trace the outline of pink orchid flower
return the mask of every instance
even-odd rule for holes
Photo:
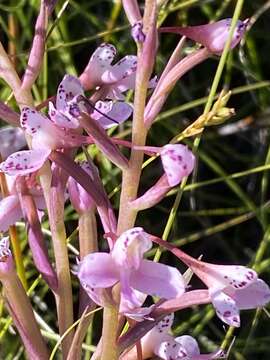
[[[84,96],[84,90],[79,79],[71,75],[65,75],[58,88],[56,99],[56,107],[51,101],[49,104],[49,116],[53,122],[60,126],[71,129],[75,129],[80,126],[78,121],[75,116],[72,116],[72,110],[77,108],[78,104],[83,110],[87,112],[87,110],[78,100],[80,96]],[[97,101],[90,109],[91,117],[100,123],[102,127],[106,129],[119,124],[123,122],[129,118],[133,110],[130,105],[122,101]]]
[[[243,266],[235,265],[218,265],[204,262],[193,258],[179,249],[156,237],[151,240],[168,249],[179,258],[205,283],[209,290],[210,297],[215,308],[217,315],[222,321],[231,326],[240,327],[240,309],[252,309],[266,305],[270,300],[270,288],[263,280],[259,279],[257,273],[252,269]]]
[[[151,358],[155,355],[164,360],[207,360],[224,358],[225,356],[224,352],[220,349],[212,353],[206,354],[200,354],[198,343],[193,337],[186,335],[174,338],[170,333],[174,318],[174,314],[172,313],[163,318],[159,323],[144,336],[141,341],[143,359]],[[137,358],[136,350],[133,348],[124,359],[132,360]]]
[[[188,176],[193,170],[195,163],[195,157],[188,147],[181,144],[168,144],[160,148],[150,147],[142,147],[146,150],[154,151],[160,154],[163,167],[164,171],[164,175],[148,190],[140,197],[131,202],[131,206],[137,209],[141,210],[149,208],[153,206],[163,199],[167,192],[171,191],[171,188],[177,185],[182,181],[184,177]]]
[[[16,181],[16,176],[6,176],[9,191],[10,195],[4,198],[0,202],[0,231],[7,231],[9,226],[13,225],[18,221],[23,218],[23,213],[20,202],[19,195],[17,191],[15,183]],[[42,190],[40,186],[35,179],[36,174],[32,174],[25,178],[27,186],[32,196],[38,210],[40,211],[46,208],[45,202]]]
[[[122,100],[125,98],[122,93],[130,89],[135,89],[135,81],[137,66],[137,57],[133,55],[127,55],[116,63],[112,65],[112,62],[116,55],[116,50],[114,46],[103,42],[95,51],[92,55],[85,69],[79,78],[85,90],[91,89],[100,86],[105,85],[107,90],[106,98]],[[156,86],[156,77],[149,82],[149,88]]]
[[[139,309],[145,299],[145,295],[158,296],[162,298],[168,299],[177,297],[183,294],[185,290],[183,279],[179,271],[175,268],[143,259],[143,254],[153,246],[148,234],[140,227],[133,228],[125,232],[117,239],[111,252],[109,253],[93,253],[86,256],[78,265],[77,275],[82,285],[92,300],[100,305],[103,305],[101,294],[103,289],[109,288],[119,282],[121,286],[120,312],[130,316],[136,319],[149,313],[152,310],[148,308]]]
[[[211,52],[215,54],[220,55],[224,48],[226,42],[228,38],[232,19],[224,19],[214,23],[204,25],[183,27],[165,27],[160,29],[160,32],[171,32],[178,33],[187,37],[201,44],[207,48]],[[240,42],[244,35],[249,20],[247,19],[244,21],[238,21],[233,36],[230,47],[233,48]]]

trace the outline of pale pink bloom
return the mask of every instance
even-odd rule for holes
[[[2,158],[4,159],[8,157],[11,154],[27,146],[24,133],[20,128],[16,127],[6,126],[7,127],[2,127],[0,130],[0,153]]]
[[[168,249],[185,263],[208,287],[210,296],[219,318],[227,324],[236,327],[240,327],[240,319],[239,310],[244,309],[251,309],[265,306],[270,300],[270,289],[264,281],[258,278],[257,273],[252,269],[243,266],[235,265],[218,265],[204,262],[196,259],[188,255],[181,250],[166,242],[152,235],[151,240]]]
[[[190,261],[190,267],[199,278],[208,286],[210,295],[218,316],[220,319],[229,325],[239,327],[240,325],[240,315],[239,311],[242,309],[251,309],[264,306],[268,302],[270,301],[270,290],[267,284],[262,280],[258,278],[257,273],[253,270],[244,266],[224,265],[218,265],[206,263],[196,260],[193,264]]]
[[[214,23],[204,25],[183,27],[165,27],[160,29],[161,32],[171,32],[178,33],[187,37],[201,44],[207,48],[211,52],[220,55],[223,50],[228,37],[232,19],[224,19]],[[245,33],[248,22],[248,20],[242,21],[238,20],[233,36],[230,47],[233,48],[240,42],[243,37]]]
[[[76,113],[80,110],[88,112],[92,118],[98,121],[102,127],[106,129],[119,124],[123,122],[129,118],[133,110],[131,106],[125,102],[119,101],[114,102],[112,101],[98,101],[94,104],[92,106],[89,100],[89,107],[86,108],[82,101],[78,101],[80,97],[84,96],[84,90],[79,79],[71,75],[65,75],[58,88],[56,98],[56,102],[55,106],[51,101],[49,104],[49,115],[52,121],[59,126],[66,128],[73,129],[79,128],[80,126],[79,122],[76,117]]]
[[[200,354],[199,346],[196,340],[192,337],[188,335],[184,335],[176,338],[169,334],[174,318],[174,313],[168,315],[162,320],[151,330],[141,339],[142,350],[143,354],[143,359],[149,358],[155,355],[164,360],[205,360],[216,359],[224,357],[225,355],[223,351],[219,349],[213,353],[205,354]],[[127,356],[127,358],[133,358],[128,356]],[[132,354],[134,351],[132,349]]]
[[[121,235],[116,241],[111,253],[93,253],[86,256],[78,265],[77,275],[82,285],[92,300],[100,305],[104,305],[101,294],[103,289],[109,288],[119,282],[121,286],[120,312],[128,315],[136,319],[148,314],[151,310],[139,309],[144,301],[146,295],[156,296],[167,299],[178,297],[184,293],[185,289],[183,279],[178,270],[172,267],[143,259],[143,254],[152,247],[152,242],[146,232],[141,228],[132,228]]]
[[[164,171],[164,175],[148,190],[140,197],[131,202],[131,205],[135,208],[140,210],[152,207],[157,203],[163,199],[167,192],[171,190],[171,188],[177,185],[181,182],[183,178],[189,175],[192,171],[194,167],[195,163],[195,158],[192,152],[187,148],[189,147],[179,144],[169,144],[160,148],[146,147],[142,147],[147,150],[154,150],[160,154]]]
[[[91,89],[99,86],[106,85],[107,93],[107,98],[123,100],[124,98],[122,93],[130,89],[135,89],[135,81],[137,66],[137,57],[134,55],[127,55],[116,63],[112,65],[112,63],[116,55],[116,50],[114,46],[103,42],[95,51],[92,55],[85,69],[79,78],[85,90]],[[156,86],[156,80],[155,78],[148,83],[150,88]]]
[[[17,177],[13,176],[6,176],[10,195],[4,198],[0,202],[0,231],[7,231],[9,226],[13,225],[18,221],[23,218],[23,213],[20,202],[19,195],[17,192],[15,182]],[[35,174],[31,174],[30,177],[25,178],[29,191],[32,196],[38,210],[42,210],[46,208],[45,202],[41,188],[39,184],[35,180]]]

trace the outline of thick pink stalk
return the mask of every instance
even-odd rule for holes
[[[57,277],[58,281],[58,286],[56,299],[57,307],[58,321],[60,334],[62,334],[73,324],[73,303],[71,283],[69,263],[66,239],[66,234],[64,220],[64,205],[65,199],[64,195],[65,187],[65,181],[63,181],[63,176],[59,168],[55,167],[53,171],[52,182],[51,186],[48,211],[53,242]],[[62,342],[62,348],[63,358],[66,358],[73,339],[74,332],[72,329]]]
[[[142,46],[142,50],[138,52],[138,64],[136,78],[133,119],[132,132],[132,146],[144,146],[145,144],[147,134],[147,130],[144,124],[144,114],[148,83],[152,73],[153,69],[156,51],[156,39],[157,35],[156,30],[156,5],[155,1],[148,1],[146,4],[145,15],[144,19],[145,27],[148,31],[146,35],[146,39]],[[141,169],[144,153],[133,148],[132,148],[129,164],[129,168],[123,172],[122,190],[121,194],[118,227],[118,234],[120,234],[134,225],[137,214],[136,210],[130,206],[130,202],[136,198],[141,173]]]

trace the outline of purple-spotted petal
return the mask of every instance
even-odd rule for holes
[[[244,289],[257,280],[257,273],[253,270],[249,268],[243,266],[231,265],[219,265],[204,263],[205,265],[203,278],[202,279],[206,284],[209,287],[217,289],[232,288],[237,290]]]
[[[48,113],[52,122],[56,124],[57,126],[69,129],[74,129],[78,128],[79,124],[78,120],[74,117],[70,116],[66,111],[61,112],[57,110],[54,106],[52,102],[49,102],[49,108]]]
[[[233,298],[236,304],[239,309],[251,309],[265,306],[270,300],[270,289],[268,285],[261,279],[257,279],[256,281],[252,283],[247,287],[243,289],[239,290],[234,290],[230,288],[226,289],[226,294]]]
[[[29,134],[33,137],[32,140],[32,147],[38,149],[53,149],[56,145],[59,138],[59,129],[55,126],[51,120],[41,113],[32,108],[26,107],[22,109],[20,120],[22,128]]]
[[[67,102],[71,101],[75,96],[84,94],[84,91],[79,79],[74,76],[70,75],[65,75],[63,79],[59,85],[57,92],[56,103],[56,108],[58,111],[62,110],[66,110],[65,109]]]
[[[177,343],[173,337],[167,337],[167,340],[160,343],[154,348],[154,353],[162,359],[165,360],[190,360],[184,347]]]
[[[137,227],[138,228],[133,228],[126,231],[117,239],[111,254],[115,262],[116,263],[123,268],[123,272],[126,269],[130,270],[139,268],[144,253],[149,250],[152,246],[152,242],[150,239],[148,233],[144,232],[143,228]]]
[[[23,215],[22,213],[20,204],[19,199],[17,195],[11,195],[4,198],[0,201],[0,231],[4,231],[3,232],[8,230],[9,226],[14,225],[17,221],[21,219]]]
[[[85,256],[83,260],[79,263],[78,267],[78,271],[77,275],[81,283],[86,284],[91,288],[105,288],[110,287],[116,283],[119,279],[119,274],[110,254],[104,253],[92,253],[86,256]]]
[[[180,144],[168,144],[163,147],[160,154],[164,170],[167,176],[168,182],[171,187],[178,185],[184,177],[188,176],[192,171],[194,167],[195,162],[195,158],[191,151],[185,146]]]
[[[181,273],[175,268],[162,264],[147,260],[141,260],[140,267],[136,270],[132,271],[130,279],[130,285],[141,292],[149,295],[156,296],[167,299],[175,298],[181,296],[185,291],[185,285]]]
[[[83,72],[80,77],[80,80],[85,90],[87,90],[95,86],[101,85],[103,83],[102,76],[107,69],[110,69],[113,60],[116,54],[116,50],[114,46],[110,44],[104,43],[98,47],[92,55],[88,64]]]
[[[26,175],[33,172],[39,170],[47,159],[51,151],[46,149],[41,149],[39,150],[29,150],[17,152],[9,156],[5,161],[0,164],[0,171],[12,176],[13,175]]]
[[[176,336],[175,341],[179,344],[185,349],[188,356],[188,357],[193,358],[193,356],[196,356],[200,354],[200,350],[197,342],[192,336],[186,335],[182,335],[184,336],[177,337]]]
[[[0,152],[3,159],[7,158],[12,153],[21,149],[27,145],[26,142],[24,133],[20,128],[16,128],[9,126],[0,129]]]
[[[137,66],[137,57],[132,55],[127,55],[119,61],[114,65],[109,68],[108,69],[108,70],[103,73],[101,77],[102,81],[107,84],[114,83],[123,79],[128,78],[131,74],[136,72]]]
[[[106,129],[117,125],[122,123],[128,119],[131,116],[133,109],[130,105],[124,102],[117,102],[113,103],[112,101],[98,101],[95,105],[99,111],[99,113],[96,109],[91,115],[92,118],[98,121],[101,126]],[[103,114],[107,115],[105,116],[101,115]]]
[[[209,24],[196,26],[184,27],[165,28],[161,28],[161,32],[174,32],[179,34],[184,35],[193,40],[203,45],[210,51],[216,54],[221,54],[224,48],[226,42],[228,38],[232,19],[224,19],[217,22]],[[248,20],[242,21],[238,20],[236,27],[231,43],[231,48],[234,48],[240,41],[244,35],[247,26]]]
[[[231,326],[238,327],[240,326],[240,320],[239,309],[238,309],[235,301],[229,296],[222,292],[221,292],[216,293],[211,295],[213,305],[215,308],[218,317],[225,323]]]

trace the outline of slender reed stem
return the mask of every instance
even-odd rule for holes
[[[118,321],[118,309],[115,307],[111,307],[107,306],[109,307],[104,307],[103,315],[103,319],[102,342],[102,351],[101,360],[111,360],[118,359],[117,349],[116,344],[117,335]]]

